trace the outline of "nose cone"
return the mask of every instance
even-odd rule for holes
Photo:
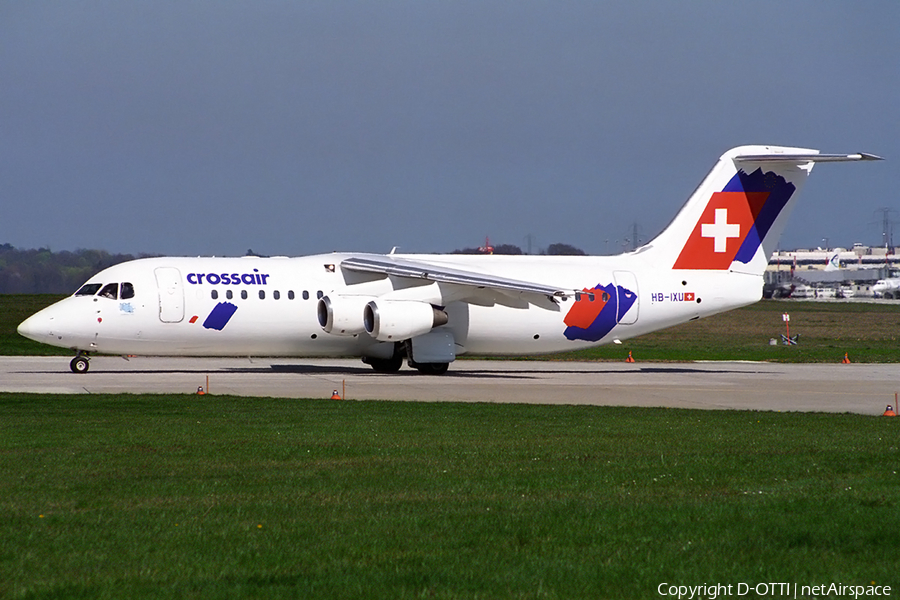
[[[94,349],[93,343],[97,335],[98,313],[91,298],[66,298],[45,308],[24,321],[18,326],[17,331],[22,336],[41,343],[59,347],[77,349]]]
[[[17,332],[22,336],[35,341],[46,343],[51,334],[51,329],[54,318],[47,314],[47,310],[43,310],[30,317],[18,325]]]

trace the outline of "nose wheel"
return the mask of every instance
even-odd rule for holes
[[[86,355],[79,353],[70,363],[70,369],[75,373],[84,373],[88,372],[90,366],[89,359]]]

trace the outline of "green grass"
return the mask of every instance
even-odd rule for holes
[[[197,396],[72,396],[1,394],[0,405],[0,598],[652,598],[661,582],[686,584],[788,581],[896,585],[900,542],[899,419],[847,415],[560,406],[349,402]]]
[[[575,360],[623,360],[629,350],[638,361],[743,360],[785,362],[840,362],[846,352],[853,362],[887,363],[900,362],[900,304],[805,302],[764,300],[751,306],[691,322],[625,341],[622,346],[610,345],[559,355],[559,358]],[[782,313],[790,313],[790,335],[801,334],[798,346],[782,346],[780,335],[786,331]],[[778,346],[768,345],[771,338],[776,338]]]
[[[847,352],[853,362],[900,362],[900,302],[895,304],[770,301],[688,323],[626,341],[623,345],[609,345],[550,357],[565,360],[623,360],[629,351],[640,361],[744,360],[788,362],[839,362]],[[16,332],[17,325],[33,313],[61,298],[53,295],[21,296],[0,296],[0,353],[7,355],[71,355],[72,351],[43,345],[21,337]],[[782,315],[785,311],[791,314],[791,335],[800,334],[800,345],[791,347],[768,345],[771,338],[779,339],[784,330]]]
[[[49,305],[65,297],[60,295],[44,294],[37,295],[0,295],[0,354],[14,356],[35,356],[74,355],[71,350],[49,346],[32,341],[19,335],[16,330],[17,326],[28,317]]]

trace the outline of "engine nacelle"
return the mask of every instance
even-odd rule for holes
[[[350,336],[362,333],[365,329],[363,321],[364,311],[368,302],[372,301],[374,296],[350,296],[337,295],[333,296],[325,296],[318,301],[317,308],[317,320],[325,332],[335,335]]]
[[[380,341],[402,341],[429,332],[435,327],[446,324],[449,319],[447,313],[425,302],[413,301],[376,299],[367,303],[364,310],[363,321],[365,329],[372,337]]]

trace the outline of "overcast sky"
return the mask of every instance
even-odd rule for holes
[[[613,253],[637,224],[645,241],[667,224],[723,151],[747,143],[794,145],[834,152],[868,151],[887,158],[881,162],[817,165],[780,243],[783,248],[881,243],[881,207],[892,207],[900,245],[900,1],[695,1],[687,2],[448,1],[56,2],[0,0],[0,243],[65,250],[96,248],[117,252],[184,255],[307,254],[334,250],[444,252],[490,240],[538,249],[560,241],[594,254]]]

